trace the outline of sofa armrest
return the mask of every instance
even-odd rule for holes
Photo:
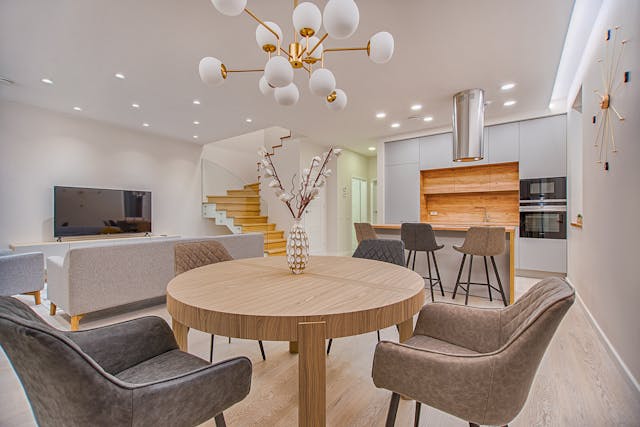
[[[0,296],[9,296],[22,293],[38,291],[44,288],[44,256],[42,252],[29,253],[12,254],[0,256]]]
[[[425,335],[482,353],[486,353],[497,350],[500,345],[500,309],[484,309],[447,303],[433,303],[426,305],[421,309],[413,335]]]
[[[245,357],[237,357],[190,372],[184,375],[133,387],[133,425],[143,424],[148,425],[155,423],[159,425],[198,425],[219,414],[228,408],[244,399],[250,391],[252,371],[252,363]],[[163,408],[162,412],[156,409]]]
[[[153,316],[148,316],[108,326],[75,332],[67,332],[66,335],[107,372],[114,375],[137,364],[161,354],[178,348],[172,331],[167,323],[161,318]]]
[[[47,276],[47,299],[66,312],[70,315],[74,314],[68,313],[69,305],[69,278],[68,265],[65,264],[65,258],[58,256],[52,256],[47,258],[46,262]]]
[[[376,345],[372,371],[373,382],[377,386],[408,397],[466,420],[473,420],[484,410],[489,394],[495,360],[492,356],[480,355],[455,355],[420,349],[402,344],[383,341]]]

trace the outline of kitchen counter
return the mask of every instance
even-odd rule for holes
[[[513,303],[514,299],[515,269],[515,241],[517,226],[492,223],[444,224],[430,223],[435,232],[437,244],[445,244],[444,248],[435,252],[442,281],[445,291],[450,293],[446,296],[451,297],[463,255],[453,249],[453,245],[462,246],[467,230],[473,226],[499,226],[505,228],[505,251],[502,255],[494,256],[505,293],[509,304]],[[400,224],[374,224],[373,226],[380,238],[400,239]],[[484,264],[479,257],[474,257],[472,276],[471,281],[476,282],[486,282],[486,275],[484,269]],[[423,276],[427,276],[427,261],[425,253],[421,251],[416,258],[416,272]],[[486,286],[472,285],[470,295],[488,298],[488,292]],[[461,279],[465,283],[467,275],[469,262],[467,260]],[[491,284],[497,287],[497,281],[490,267]],[[459,288],[456,301],[464,301],[464,290],[461,295]],[[492,291],[494,299],[500,297],[496,291]],[[437,285],[434,289],[434,293],[440,292]],[[435,276],[435,269],[432,265],[433,278]]]

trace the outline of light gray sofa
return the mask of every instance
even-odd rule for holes
[[[34,296],[36,304],[40,304],[40,292],[44,287],[44,256],[42,252],[16,254],[9,251],[4,251],[0,253],[0,296],[8,296],[20,294],[30,294]]]
[[[85,314],[130,303],[165,296],[168,282],[174,277],[174,246],[178,243],[193,241],[216,240],[223,244],[234,259],[256,257],[261,257],[264,253],[263,235],[258,233],[173,239],[130,244],[121,243],[70,249],[64,258],[55,256],[47,258],[47,294],[51,304],[50,314],[54,315],[58,306],[71,316],[71,330],[77,330],[79,321]]]

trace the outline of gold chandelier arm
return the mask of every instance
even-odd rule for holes
[[[319,46],[328,36],[328,33],[324,33],[326,34],[321,38],[319,40],[313,48],[308,52],[307,56],[311,56],[313,53]]]
[[[365,47],[360,47],[340,48],[332,48],[324,49],[323,53],[325,52],[329,52],[348,51],[366,51],[369,49],[366,45]]]
[[[276,39],[280,41],[280,38],[278,34],[263,21],[259,18],[251,11],[247,8],[245,8],[244,11],[261,25],[264,27],[273,34],[276,38]]]
[[[241,73],[258,72],[262,72],[265,70],[263,69],[245,69],[233,70],[229,69],[225,71],[228,73]]]
[[[280,46],[280,51],[286,54],[290,59],[292,58],[290,54],[286,50],[281,47]]]

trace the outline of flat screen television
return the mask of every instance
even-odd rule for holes
[[[84,236],[135,233],[150,233],[152,229],[151,217],[151,191],[140,191],[105,189],[54,186],[54,237]]]

